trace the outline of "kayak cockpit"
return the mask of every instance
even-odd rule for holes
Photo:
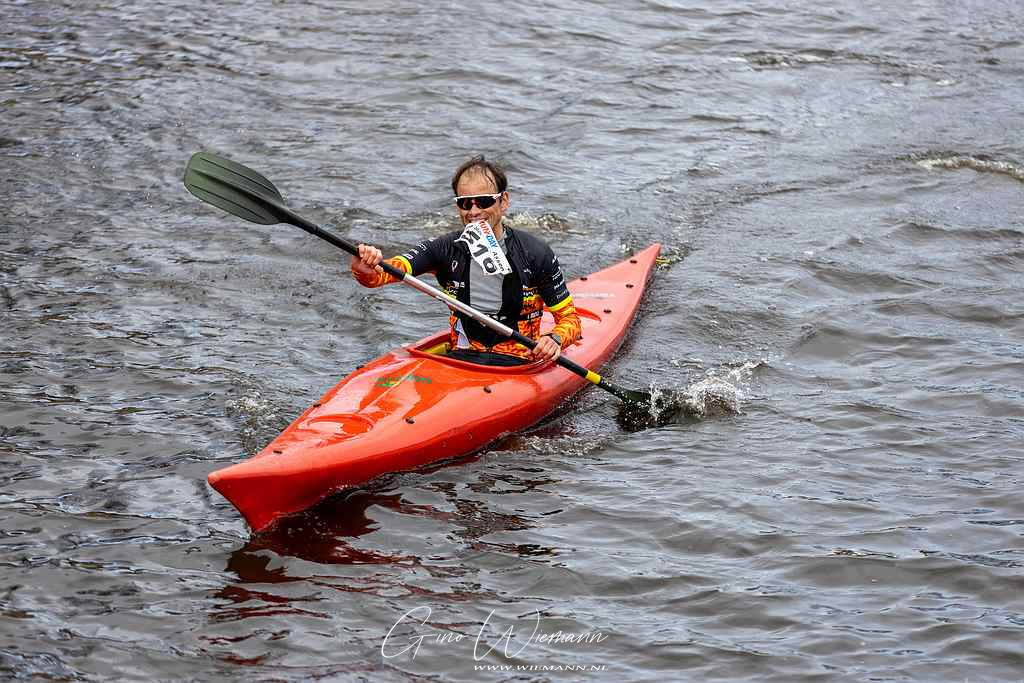
[[[416,358],[428,359],[451,367],[488,373],[494,375],[504,375],[509,374],[516,375],[531,374],[547,368],[551,363],[547,361],[536,361],[520,365],[510,366],[495,366],[473,363],[449,357],[445,355],[450,348],[449,335],[446,331],[437,335],[428,338],[415,345],[405,347],[406,351],[412,356]]]

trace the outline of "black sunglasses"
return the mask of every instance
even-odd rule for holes
[[[503,193],[501,192],[494,194],[456,196],[455,199],[458,208],[462,210],[469,210],[475,201],[477,207],[481,209],[487,209],[494,205]]]

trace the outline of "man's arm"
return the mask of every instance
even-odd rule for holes
[[[582,326],[571,296],[569,296],[554,308],[549,308],[555,320],[555,327],[546,334],[557,334],[561,341],[561,348],[564,349],[581,338]]]
[[[381,251],[375,247],[367,245],[359,244],[359,257],[353,256],[351,260],[351,268],[354,278],[365,287],[377,287],[399,281],[394,277],[384,272],[379,265],[383,259]],[[395,268],[413,276],[418,276],[426,272],[431,272],[435,270],[434,238],[419,244],[405,253],[391,258],[385,261]]]

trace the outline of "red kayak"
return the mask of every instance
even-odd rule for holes
[[[255,532],[263,529],[282,516],[308,508],[333,492],[363,484],[375,477],[478,451],[498,439],[537,423],[588,382],[549,361],[505,368],[476,365],[438,355],[446,350],[447,331],[386,354],[370,362],[339,382],[259,453],[246,461],[210,473],[208,482],[240,511]],[[582,322],[583,338],[564,352],[566,357],[587,368],[596,369],[606,362],[620,345],[635,314],[661,247],[655,243],[627,260],[568,284]],[[553,326],[548,313],[544,330]]]

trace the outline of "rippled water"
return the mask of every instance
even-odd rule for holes
[[[4,4],[0,52],[0,317],[0,674],[14,679],[461,680],[1021,680],[1024,625],[1024,414],[1022,410],[1024,195],[1022,8],[1016,3],[617,2],[503,3],[78,3],[23,0]],[[455,225],[445,186],[454,166],[477,151],[507,163],[516,222],[556,244],[568,275],[580,275],[658,240],[673,263],[658,270],[632,336],[607,371],[619,383],[686,389],[694,400],[711,397],[707,416],[633,434],[617,426],[614,399],[589,391],[555,419],[468,459],[386,478],[251,538],[235,510],[205,485],[205,474],[257,450],[354,365],[439,329],[445,318],[433,302],[404,289],[359,290],[345,274],[342,255],[291,227],[246,225],[193,200],[179,182],[188,155],[203,148],[235,158],[274,179],[292,207],[347,236],[395,249]],[[736,398],[740,415],[714,408]]]

